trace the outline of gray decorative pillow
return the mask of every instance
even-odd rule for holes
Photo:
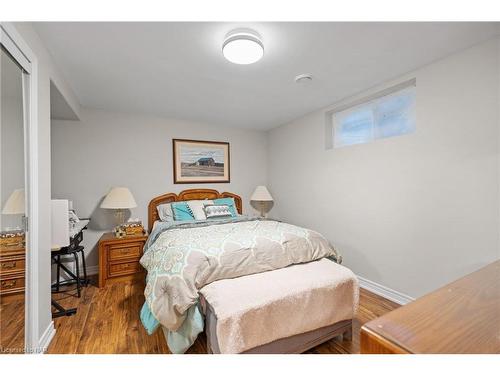
[[[207,219],[214,218],[232,217],[231,211],[227,205],[205,205],[204,209]]]
[[[173,212],[171,207],[171,203],[165,203],[167,204],[162,204],[157,206],[157,211],[159,215],[161,221],[174,221],[174,217]]]

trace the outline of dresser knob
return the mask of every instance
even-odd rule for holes
[[[0,268],[5,269],[11,269],[16,267],[16,262],[14,261],[10,261],[12,262],[8,262],[2,263],[2,267]]]
[[[2,281],[1,283],[2,287],[7,287],[7,288],[15,286],[17,282],[17,280],[11,280],[9,281]]]

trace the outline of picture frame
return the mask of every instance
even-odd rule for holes
[[[183,139],[173,139],[173,170],[174,184],[179,184],[220,183],[230,183],[230,146],[229,142],[210,141]]]

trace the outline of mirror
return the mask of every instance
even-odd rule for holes
[[[23,71],[10,54],[0,45],[0,112],[0,202],[1,206],[0,223],[0,353],[24,353],[25,341],[24,325],[25,315],[25,283],[26,245],[24,228],[25,202],[25,142],[23,110]]]

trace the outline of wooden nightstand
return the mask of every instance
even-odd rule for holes
[[[147,239],[147,235],[141,236],[132,236],[120,238],[115,237],[114,233],[104,233],[99,241],[99,287],[104,287],[109,282],[133,280],[144,278],[145,272],[139,261],[143,253],[143,248]]]

